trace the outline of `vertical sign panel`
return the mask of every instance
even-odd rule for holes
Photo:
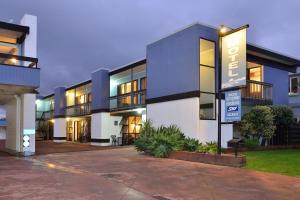
[[[223,37],[222,40],[222,89],[246,85],[246,29],[243,29]]]
[[[241,94],[240,90],[234,90],[236,91],[231,91],[225,92],[225,121],[228,122],[240,121],[241,119]]]

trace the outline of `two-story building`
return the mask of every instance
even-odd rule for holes
[[[6,115],[5,130],[5,149],[11,153],[18,154],[30,155],[35,153],[35,111],[36,89],[39,88],[40,80],[40,70],[37,65],[38,61],[37,56],[37,19],[35,16],[25,15],[19,24],[15,24],[4,22],[0,22],[0,104],[5,110]]]
[[[146,58],[110,71],[103,68],[93,72],[90,80],[68,88],[62,87],[56,88],[54,93],[43,100],[49,102],[52,97],[52,111],[49,105],[44,112],[53,113],[47,120],[54,125],[53,140],[58,142],[73,141],[90,142],[94,145],[109,145],[115,136],[123,144],[131,144],[138,136],[143,120],[150,119],[155,126],[175,124],[179,126],[186,136],[197,139],[202,142],[217,141],[217,97],[216,91],[217,81],[216,76],[218,68],[218,44],[219,40],[218,29],[202,25],[197,23],[152,43],[147,46]],[[253,105],[288,104],[288,72],[295,72],[296,66],[300,66],[300,61],[254,45],[247,44],[247,85],[241,89],[242,97],[242,113],[247,112]],[[222,129],[222,145],[226,146],[228,141],[237,133],[234,124],[223,124]]]

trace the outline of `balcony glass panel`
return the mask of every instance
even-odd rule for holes
[[[119,73],[111,76],[110,79],[110,109],[131,108],[137,106],[144,105],[146,100],[146,65],[144,64],[139,66],[138,66]]]
[[[123,85],[122,88],[120,88],[122,84],[131,82],[131,69],[124,71],[114,75],[110,76],[110,96],[117,96],[119,92],[120,93],[126,93],[125,86],[127,85]]]

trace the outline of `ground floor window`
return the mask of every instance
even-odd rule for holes
[[[216,118],[216,98],[214,93],[205,93],[201,92],[200,95],[200,119],[205,120],[215,120]]]
[[[134,140],[139,136],[142,125],[142,117],[140,116],[124,116],[122,120],[122,144],[124,145],[128,145],[133,144]]]
[[[91,138],[91,133],[90,129],[91,125],[91,121],[90,118],[87,118],[83,119],[68,119],[67,124],[67,141],[80,142],[90,142]]]

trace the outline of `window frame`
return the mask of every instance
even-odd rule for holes
[[[213,40],[203,37],[199,37],[198,44],[198,50],[199,74],[199,85],[198,83],[199,91],[199,119],[202,120],[217,120],[217,104],[216,106],[217,94],[216,92],[217,88],[217,64],[218,66],[217,57],[218,56],[217,49],[217,42]],[[203,91],[201,89],[200,69],[201,65],[202,67],[206,67],[213,68],[214,70],[214,78],[215,92],[211,92]],[[215,96],[214,101],[215,102],[213,102],[215,106],[214,109],[214,118],[201,118],[200,113],[201,102],[200,97],[201,99],[201,93],[206,94],[210,94]],[[201,40],[205,40],[213,43],[214,45],[214,68],[213,66],[209,66],[201,63],[200,58],[201,60],[200,54],[201,50],[200,45],[201,47]]]
[[[299,76],[292,76],[290,77],[289,78],[289,95],[299,95]],[[296,79],[297,81],[297,93],[292,92],[292,79]]]

